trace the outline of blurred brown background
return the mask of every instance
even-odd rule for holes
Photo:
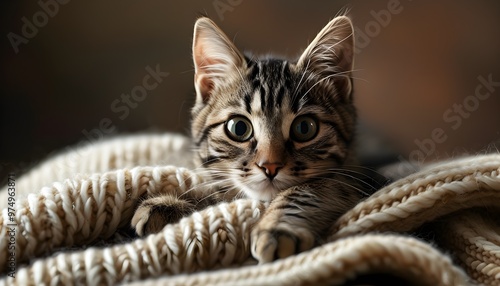
[[[343,8],[349,7],[357,32],[358,49],[355,65],[355,95],[361,119],[388,138],[394,148],[406,158],[440,159],[461,154],[492,151],[500,140],[500,84],[480,87],[479,93],[491,96],[479,100],[475,90],[483,83],[478,77],[500,82],[500,1],[412,1],[408,0],[354,1],[262,1],[234,0],[194,1],[132,1],[128,0],[98,1],[41,0],[0,3],[3,41],[1,46],[0,121],[0,175],[14,169],[18,173],[65,147],[100,135],[96,131],[114,131],[106,135],[151,131],[175,131],[188,133],[189,112],[194,96],[191,54],[191,38],[194,21],[200,14],[208,14],[233,39],[238,47],[257,53],[272,53],[296,57],[322,27]],[[147,66],[154,68],[170,74],[140,101],[122,102],[121,94],[128,94],[144,80]]]

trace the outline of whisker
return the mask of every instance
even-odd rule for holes
[[[322,177],[322,179],[330,180],[344,185],[349,187],[352,188],[360,193],[366,197],[370,196],[371,195],[360,188],[357,187],[344,181],[333,178],[326,177]]]
[[[302,99],[317,85],[321,83],[326,80],[330,79],[330,78],[339,76],[343,76],[346,74],[351,74],[349,77],[349,78],[358,80],[363,81],[368,83],[369,81],[365,79],[352,76],[352,72],[359,71],[361,71],[361,69],[353,69],[351,70],[339,72],[336,72],[320,79],[307,90],[301,98]],[[312,74],[308,77],[308,79],[316,75]]]
[[[357,182],[358,183],[367,187],[370,189],[374,190],[378,190],[383,187],[383,184],[378,183],[380,182],[376,182],[377,184],[377,186],[366,181],[362,179],[355,176],[339,172],[332,172],[332,174],[336,174],[335,175],[347,177]],[[372,178],[368,177],[366,177],[370,179]]]
[[[312,87],[308,89],[304,95],[302,95],[301,99],[302,99],[317,85],[328,79],[333,77],[337,75],[335,74],[331,74],[333,75],[329,75],[316,82],[316,83],[312,85]]]
[[[385,185],[375,178],[372,177],[367,174],[353,170],[348,169],[334,168],[325,169],[313,168],[309,168],[310,171],[308,175],[318,178],[324,178],[329,174],[346,177],[353,180],[357,183],[361,185],[365,186],[374,191],[378,190]],[[374,183],[371,183],[361,178],[368,179]],[[380,176],[384,178],[386,177]]]
[[[343,165],[344,168],[340,169],[340,168],[337,170],[342,170],[346,171],[357,172],[351,168],[356,168],[368,171],[373,173],[382,177],[386,177],[381,173],[377,170],[377,169],[365,166],[359,165]],[[368,175],[364,173],[360,172],[357,173],[367,176],[365,177],[368,177]]]
[[[292,98],[295,98],[297,92],[301,87],[302,80],[303,80],[305,75],[306,75],[308,69],[311,61],[310,57],[307,62],[306,67],[305,67],[301,77],[292,95]]]

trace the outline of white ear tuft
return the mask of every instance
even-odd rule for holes
[[[334,83],[341,93],[349,97],[352,89],[350,79],[353,66],[354,50],[354,44],[353,27],[350,19],[345,16],[339,16],[330,21],[318,34],[314,40],[310,44],[303,53],[299,59],[297,65],[302,68],[306,69],[324,78],[328,77],[329,81]]]
[[[237,70],[244,67],[246,63],[244,58],[234,45],[213,21],[206,17],[202,17],[195,22],[193,41],[193,57],[195,68],[195,86],[197,94],[197,103],[207,103],[213,90],[216,85],[221,83],[232,73],[238,72]]]

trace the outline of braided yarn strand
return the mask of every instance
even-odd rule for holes
[[[487,212],[483,210],[473,209],[475,210],[466,210],[450,216],[436,224],[435,228],[442,231],[436,232],[438,243],[444,247],[450,249],[459,262],[472,278],[482,284],[489,285],[500,285],[500,212]]]
[[[430,169],[426,169],[383,188],[367,199],[357,205],[341,217],[332,228],[330,240],[334,240],[346,236],[373,231],[389,231],[404,232],[416,228],[426,222],[460,209],[475,207],[493,207],[500,208],[500,154],[478,156],[473,160],[467,158],[437,165]]]
[[[14,221],[10,220],[6,209],[4,209],[0,218],[0,272],[6,271],[9,224],[16,224],[16,255],[17,263],[22,263],[50,252],[57,248],[72,246],[78,246],[91,243],[98,238],[106,239],[116,232],[118,228],[129,223],[139,198],[147,192],[155,192],[155,187],[170,191],[182,188],[181,192],[190,189],[204,180],[200,177],[187,169],[168,166],[163,167],[137,167],[130,170],[123,169],[102,174],[96,174],[77,180],[67,180],[62,183],[55,183],[50,187],[44,187],[38,194],[30,194],[26,200],[18,201]]]
[[[418,281],[422,285],[468,285],[468,279],[462,271],[453,265],[449,258],[430,246],[414,238],[394,235],[369,235],[351,237],[332,242],[309,251],[270,264],[251,266],[235,269],[229,269],[212,272],[207,272],[191,275],[182,275],[171,277],[164,277],[130,285],[253,285],[343,285],[348,279],[372,272],[391,274],[397,274],[409,281]]]
[[[146,134],[119,136],[95,142],[82,142],[74,147],[69,147],[63,152],[39,164],[16,180],[16,192],[17,200],[23,198],[28,194],[42,189],[42,187],[49,186],[54,182],[61,182],[69,178],[74,178],[76,174],[85,174],[102,173],[114,170],[126,168],[130,169],[139,166],[173,165],[179,167],[192,168],[192,159],[191,142],[189,138],[182,135],[170,133],[162,134]],[[0,189],[0,208],[4,209],[7,205],[7,185]]]

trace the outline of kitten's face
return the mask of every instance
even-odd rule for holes
[[[206,17],[196,23],[193,50],[196,69],[195,84],[197,91],[197,102],[193,110],[192,132],[198,151],[198,163],[210,171],[211,175],[228,189],[242,190],[247,196],[262,200],[270,200],[279,192],[312,179],[324,177],[345,162],[355,123],[355,112],[350,95],[351,89],[349,76],[352,64],[352,29],[349,19],[340,16],[328,24],[295,63],[277,59],[259,60],[244,58],[222,32]]]

